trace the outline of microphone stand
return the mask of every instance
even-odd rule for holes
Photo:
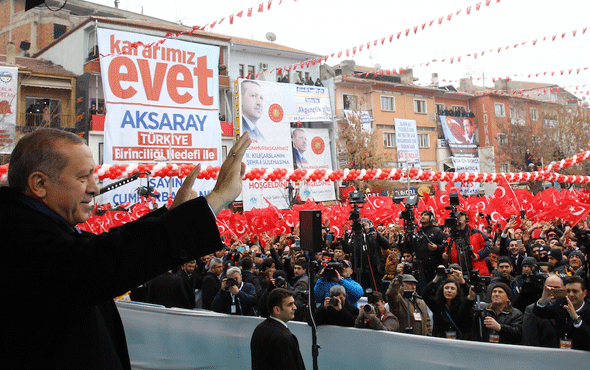
[[[315,258],[313,252],[307,251],[305,253],[308,264],[308,274],[309,278],[308,285],[308,299],[309,319],[308,323],[312,329],[312,350],[313,366],[313,370],[318,370],[318,362],[319,350],[321,346],[317,344],[317,328],[314,317],[315,315],[315,307],[316,307],[313,283],[315,274]]]

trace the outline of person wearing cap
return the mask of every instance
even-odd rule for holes
[[[520,344],[522,337],[522,327],[523,313],[510,304],[512,297],[512,291],[510,287],[504,283],[497,283],[489,287],[491,294],[491,303],[488,304],[483,311],[482,331],[480,337],[477,312],[474,317],[474,323],[472,326],[472,332],[473,338],[485,342],[492,342],[510,344]]]
[[[514,280],[512,287],[514,294],[516,295],[512,303],[513,307],[517,308],[523,312],[527,306],[537,301],[541,297],[543,289],[543,283],[548,275],[539,270],[537,260],[533,257],[525,257],[522,263],[522,274],[518,275]]]
[[[343,267],[336,270],[334,276],[326,277],[323,273],[323,268],[320,273],[320,277],[317,281],[314,287],[314,295],[315,303],[318,304],[322,303],[329,295],[330,289],[337,284],[343,286],[346,292],[346,302],[355,306],[364,293],[362,286],[357,282],[351,278],[353,270],[350,261],[345,260],[340,261]]]
[[[568,276],[566,270],[567,265],[569,260],[563,258],[563,255],[561,250],[557,248],[550,249],[548,256],[548,262],[554,266],[554,272],[562,277]]]
[[[398,318],[401,332],[410,333],[420,335],[432,336],[432,326],[427,306],[424,300],[416,294],[417,279],[413,275],[407,274],[403,274],[403,270],[398,270],[398,275],[391,282],[387,290],[386,296],[391,312]]]
[[[580,268],[587,262],[583,253],[579,251],[573,251],[569,253],[568,258],[569,263],[567,271],[573,275],[575,275]]]
[[[396,316],[387,310],[383,297],[381,292],[377,291],[368,296],[368,305],[363,305],[360,309],[354,325],[357,328],[366,328],[376,330],[399,331],[399,322]]]

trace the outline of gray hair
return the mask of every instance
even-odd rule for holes
[[[226,272],[226,276],[229,276],[235,273],[239,274],[241,277],[241,269],[238,267],[233,266],[233,267],[228,268],[228,270]]]
[[[341,285],[335,285],[331,287],[329,292],[330,296],[330,297],[334,297],[339,296],[343,294],[346,296],[346,292],[345,288]]]
[[[209,261],[208,268],[210,269],[218,263],[223,264],[223,263],[222,259],[218,258],[213,258]]]
[[[29,176],[34,172],[39,171],[43,173],[53,180],[59,178],[62,171],[68,164],[68,158],[65,150],[59,150],[64,144],[79,145],[86,145],[85,141],[80,137],[70,132],[56,129],[47,128],[45,129],[39,129],[21,138],[12,152],[8,172],[8,179],[9,187],[18,191],[22,192],[26,190]]]

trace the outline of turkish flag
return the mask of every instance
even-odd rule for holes
[[[247,16],[249,17],[253,16],[252,15],[253,8],[249,7],[251,8],[248,8],[247,12]]]
[[[572,227],[576,225],[590,214],[590,205],[582,203],[575,201],[565,201],[561,203],[548,208],[538,216],[540,220],[550,221],[556,218],[560,218],[569,223]]]
[[[258,12],[263,12],[264,8],[264,4],[262,3],[259,4]]]
[[[499,213],[506,218],[510,217],[512,215],[519,215],[519,211],[521,208],[520,204],[513,190],[508,182],[504,176],[502,176],[494,193],[491,197],[490,203],[487,207],[491,210]]]

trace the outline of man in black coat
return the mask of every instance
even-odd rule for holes
[[[192,305],[183,280],[181,276],[170,271],[168,271],[146,283],[146,302],[149,303],[162,305],[166,307],[175,307],[189,309],[194,308],[194,295],[193,293]]]
[[[271,316],[257,326],[253,333],[250,345],[252,370],[305,370],[305,365],[300,352],[298,340],[290,331],[286,323],[294,318],[296,308],[292,292],[285,289],[277,288],[269,293],[267,306]]]
[[[12,153],[8,173],[9,187],[0,188],[0,233],[5,254],[1,262],[3,297],[18,295],[18,299],[8,300],[0,329],[2,340],[2,357],[20,368],[99,369],[131,369],[123,326],[113,299],[172,268],[222,248],[215,215],[229,204],[241,191],[241,178],[245,169],[241,161],[250,141],[246,134],[239,140],[222,166],[214,190],[206,196],[194,199],[191,189],[200,170],[200,165],[187,176],[172,205],[167,209],[163,207],[139,219],[98,235],[80,231],[75,225],[87,221],[92,208],[91,201],[100,191],[94,179],[95,164],[91,150],[78,135],[56,129],[40,129],[20,139]],[[41,310],[30,311],[41,304]]]
[[[214,258],[209,261],[209,269],[203,276],[201,292],[202,302],[202,309],[212,310],[212,304],[217,294],[221,288],[221,282],[220,277],[223,273],[224,267],[222,260],[219,258]]]
[[[555,319],[558,336],[560,339],[560,345],[567,345],[564,341],[569,343],[569,348],[590,351],[590,302],[587,298],[587,292],[584,280],[578,276],[567,277],[564,283],[567,296],[560,298],[556,298],[555,289],[545,285],[542,297],[533,308],[533,312],[536,316],[547,319]]]

